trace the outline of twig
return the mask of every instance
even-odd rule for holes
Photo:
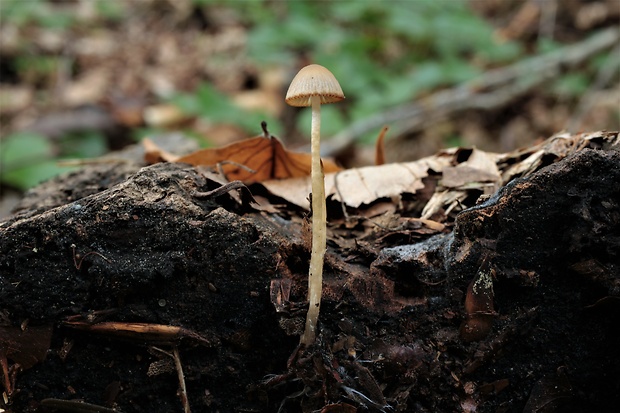
[[[191,413],[188,399],[186,386],[181,362],[177,346],[173,346],[173,357],[179,381],[180,391],[180,396],[182,404],[184,409],[184,413]]]
[[[174,360],[176,370],[179,382],[179,388],[180,396],[184,411],[184,413],[191,413],[187,394],[187,390],[185,382],[184,375],[179,353],[177,345],[172,347],[173,351],[174,352],[170,353],[157,347],[152,346],[151,348],[157,351],[170,357]]]
[[[12,395],[13,389],[10,379],[10,374],[9,370],[8,361],[3,349],[0,353],[0,365],[3,377],[3,386],[5,390],[5,394],[8,396]]]
[[[415,103],[410,103],[393,108],[356,122],[322,145],[323,156],[334,156],[365,134],[386,124],[400,123],[399,129],[400,133],[415,130],[466,109],[479,109],[486,110],[502,106],[558,75],[564,68],[581,63],[592,56],[617,44],[620,38],[617,28],[613,27],[602,31],[583,41],[540,56],[533,57],[503,68],[490,70],[478,77],[453,88],[440,91]]]
[[[118,410],[76,400],[69,400],[50,398],[41,400],[41,406],[49,407],[60,410],[66,412],[71,412],[84,413],[88,412],[99,413],[122,413]]]
[[[106,321],[94,324],[81,321],[64,321],[62,325],[70,328],[117,337],[141,341],[171,343],[177,340],[187,338],[204,345],[210,347],[216,346],[219,340],[206,338],[191,330],[176,326],[147,323]]]
[[[219,162],[216,164],[217,172],[224,177],[226,177],[226,175],[223,169],[223,165],[233,165],[248,172],[253,173],[251,174],[256,173],[256,170],[254,170],[242,164],[232,161],[228,160],[224,160],[224,161]]]
[[[192,196],[199,199],[203,199],[211,197],[216,197],[224,194],[234,189],[247,188],[245,184],[242,181],[236,180],[225,184],[213,190],[205,192],[195,191],[191,193]]]

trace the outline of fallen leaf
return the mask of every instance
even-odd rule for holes
[[[307,153],[298,153],[286,150],[279,140],[274,135],[267,138],[262,135],[234,143],[220,148],[200,150],[191,154],[178,158],[175,162],[186,163],[196,166],[217,166],[230,181],[239,180],[247,184],[273,179],[295,178],[309,176],[311,171],[311,155]],[[342,169],[329,160],[322,160],[325,173],[338,171]]]
[[[466,199],[468,195],[466,190],[445,190],[440,192],[435,192],[424,208],[421,214],[421,219],[429,219],[436,213],[441,210],[444,206],[448,206],[445,212],[446,215],[458,204]]]
[[[168,128],[179,125],[188,119],[188,116],[183,113],[177,106],[169,104],[160,104],[146,107],[143,111],[143,119],[147,126],[161,128]]]
[[[443,172],[443,176],[441,180],[441,185],[447,188],[458,188],[473,182],[499,182],[501,177],[497,165],[497,161],[498,155],[484,152],[474,148],[466,161],[454,166],[444,168]]]
[[[528,176],[547,164],[552,162],[556,162],[585,147],[591,147],[595,148],[601,146],[618,147],[620,141],[613,132],[600,131],[575,135],[565,132],[559,133],[544,141],[536,145],[520,149],[501,155],[497,158],[497,162],[502,172],[502,185],[504,185],[516,177]]]
[[[410,193],[414,194],[420,189],[424,188],[423,178],[427,177],[429,170],[441,170],[450,164],[450,158],[431,157],[412,162],[389,164],[350,169],[325,175],[326,198],[332,195],[334,200],[341,201],[347,206],[356,208],[363,204],[369,204],[380,198],[400,197],[402,193]],[[308,195],[311,191],[311,183],[308,177],[294,179],[280,180],[271,180],[260,183],[272,193],[302,208],[309,209]]]

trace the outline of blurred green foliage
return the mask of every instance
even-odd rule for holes
[[[81,133],[71,134],[54,141],[38,134],[27,132],[19,132],[0,137],[0,186],[7,185],[20,190],[25,190],[60,173],[76,168],[59,166],[58,160],[72,158],[76,159],[101,156],[108,151],[106,138],[99,132],[87,131]],[[56,31],[63,31],[83,25],[76,15],[72,5],[68,2],[64,8],[45,0],[0,0],[0,23],[10,23],[19,26],[29,25]],[[10,60],[10,71],[16,73],[20,79],[29,83],[40,83],[55,76],[64,57],[37,54],[34,44],[24,42],[21,46],[21,53]],[[95,19],[116,20],[122,17],[122,8],[119,2],[104,0],[92,0],[96,11]]]
[[[28,133],[17,133],[3,139],[0,143],[0,167],[2,183],[7,184],[19,189],[26,189],[37,184],[41,181],[51,177],[57,174],[61,171],[54,160],[54,153],[52,144],[46,138],[36,134]]]
[[[34,186],[47,179],[75,168],[59,166],[58,162],[59,158],[85,158],[101,156],[108,151],[105,137],[99,133],[89,132],[65,136],[60,141],[52,143],[49,139],[36,133],[20,132],[3,137],[0,141],[0,184],[7,185],[17,189],[24,190]]]
[[[296,1],[284,2],[256,1],[194,0],[195,5],[225,7],[236,12],[237,16],[248,29],[248,56],[261,67],[275,65],[289,68],[302,58],[329,68],[340,81],[347,97],[346,110],[326,106],[325,136],[329,136],[339,131],[349,122],[374,114],[383,109],[412,100],[439,87],[457,84],[479,75],[490,65],[501,65],[518,59],[524,53],[519,43],[498,41],[493,34],[494,28],[471,11],[465,1],[418,0],[414,1]],[[299,120],[299,130],[306,130],[309,114],[303,114]]]
[[[42,27],[63,29],[68,27],[74,23],[75,19],[72,13],[68,10],[58,10],[45,0],[29,0],[25,1],[15,0],[6,0],[1,2],[0,8],[2,20],[21,25],[29,23],[33,23]]]
[[[47,0],[0,0],[0,22],[9,22],[17,25],[32,24],[50,29],[65,29],[81,24],[74,11],[74,6],[70,2],[66,2],[66,7],[58,7],[59,4],[55,4]],[[108,20],[117,20],[123,17],[123,8],[122,2],[106,0],[88,0],[93,2],[98,17]]]
[[[495,28],[472,11],[466,0],[280,1],[259,0],[245,1],[213,0],[188,0],[208,18],[213,8],[225,9],[228,17],[246,27],[247,43],[247,59],[260,70],[275,66],[283,67],[293,72],[304,61],[317,63],[328,67],[340,82],[347,97],[343,104],[323,107],[323,134],[327,137],[335,134],[351,123],[398,105],[415,100],[440,88],[456,85],[480,75],[491,68],[513,63],[532,51],[517,42],[503,41],[495,35]],[[0,183],[6,183],[19,188],[26,188],[58,171],[51,160],[60,157],[98,156],[105,151],[105,138],[97,135],[68,136],[51,145],[34,134],[7,136],[0,142],[2,146]],[[110,23],[127,17],[127,3],[107,0],[92,0],[96,11],[93,21],[80,21],[68,3],[45,0],[0,0],[0,21],[20,25],[32,25],[54,30],[87,30],[93,25]],[[272,132],[281,130],[278,120],[260,112],[248,112],[238,107],[212,84],[204,83],[193,92],[175,95],[171,100],[187,113],[208,119],[213,122],[232,123],[253,134],[259,133],[260,122],[266,119]],[[24,52],[12,59],[11,68],[22,79],[42,82],[53,77],[63,57],[38,55],[25,44]],[[559,77],[549,85],[549,90],[562,99],[574,99],[584,92],[591,81],[591,75],[606,59],[593,59],[591,70]],[[549,39],[539,39],[535,53],[545,53],[563,46]],[[310,122],[310,111],[302,111],[297,128],[305,132]],[[364,139],[370,141],[377,136],[372,133]],[[452,136],[451,141],[458,142],[460,136]],[[28,154],[27,147],[39,148]],[[224,64],[226,57],[216,55]]]
[[[248,131],[253,131],[257,134],[260,129],[260,125],[263,120],[272,125],[277,122],[274,118],[262,112],[249,112],[240,108],[230,101],[228,97],[219,91],[212,85],[207,83],[203,83],[198,87],[196,91],[190,94],[178,94],[171,99],[172,103],[177,105],[184,113],[191,115],[207,117],[221,122],[234,124]]]

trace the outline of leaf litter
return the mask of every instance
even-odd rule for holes
[[[356,212],[368,209],[381,200],[400,206],[403,196],[414,195],[433,184],[432,193],[420,210],[418,218],[443,222],[450,213],[459,211],[463,208],[462,203],[469,197],[488,197],[512,179],[529,175],[548,163],[562,159],[591,141],[600,140],[602,133],[575,135],[560,133],[537,145],[503,154],[489,153],[476,148],[454,148],[443,150],[434,155],[411,162],[391,163],[342,170],[331,160],[323,159],[325,175],[326,197]],[[162,161],[186,163],[196,166],[208,167],[222,175],[228,181],[238,180],[248,185],[259,183],[272,195],[302,209],[309,210],[310,178],[310,154],[291,151],[285,148],[278,138],[268,133],[264,124],[264,134],[218,148],[202,149],[183,156],[177,156],[160,148],[148,139],[144,139],[145,160],[150,164]],[[377,160],[382,160],[381,152],[382,144],[377,144]],[[385,135],[385,128],[380,136],[380,143]]]

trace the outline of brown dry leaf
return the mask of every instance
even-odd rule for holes
[[[466,161],[454,166],[444,168],[441,183],[445,188],[457,188],[473,182],[498,182],[501,178],[497,164],[498,155],[481,151],[474,148]]]
[[[425,186],[421,180],[428,175],[428,168],[423,162],[410,162],[389,164],[372,167],[366,167],[346,170],[332,175],[326,183],[328,194],[334,194],[333,198],[338,201],[342,201],[349,206],[356,208],[363,204],[368,204],[380,198],[398,196],[404,193],[414,193]]]
[[[503,178],[504,182],[510,181],[513,177],[522,175],[527,174],[536,169],[541,164],[543,155],[544,155],[544,150],[541,149],[533,153],[526,158],[519,162],[506,169],[503,173]]]
[[[421,218],[428,219],[438,212],[444,209],[446,215],[468,197],[468,191],[474,189],[479,190],[486,194],[490,194],[496,191],[500,184],[501,180],[501,175],[497,163],[501,156],[493,153],[484,152],[474,148],[466,161],[462,162],[455,166],[449,166],[438,172],[442,172],[441,187],[435,192],[422,211]],[[447,154],[451,153],[454,157],[458,156],[459,150],[451,151],[443,151]]]
[[[176,162],[186,163],[196,166],[218,166],[229,180],[239,180],[247,184],[273,179],[305,177],[310,175],[311,167],[311,155],[307,153],[297,153],[286,150],[279,140],[273,136],[269,138],[258,136],[219,148],[211,149],[204,149],[176,159]],[[331,161],[323,160],[323,166],[326,173],[338,171],[342,169]]]
[[[502,185],[504,185],[516,177],[522,177],[527,176],[544,166],[545,162],[549,162],[549,158],[556,162],[583,148],[589,146],[608,145],[616,148],[620,147],[620,140],[615,132],[598,131],[594,132],[575,135],[565,132],[559,133],[544,141],[537,145],[517,150],[501,155],[497,158],[497,162],[502,172]]]
[[[349,207],[356,208],[363,204],[369,204],[380,198],[387,198],[398,197],[403,193],[414,193],[425,186],[421,180],[428,176],[428,170],[441,171],[451,163],[451,157],[435,156],[412,162],[389,164],[350,169],[334,173],[328,173],[325,177],[326,196],[333,195],[334,200],[341,201]],[[270,192],[298,206],[309,209],[308,195],[311,191],[311,183],[308,177],[294,179],[280,180],[269,180],[262,183]]]

